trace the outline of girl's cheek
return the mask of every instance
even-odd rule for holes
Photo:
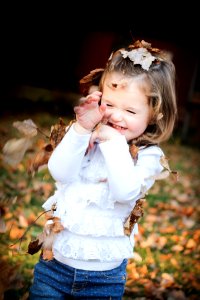
[[[109,118],[111,114],[111,113],[107,107],[104,114],[104,117]]]

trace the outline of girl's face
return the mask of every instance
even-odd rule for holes
[[[151,114],[150,108],[148,104],[148,99],[141,87],[139,79],[130,79],[116,73],[112,73],[107,75],[103,84],[103,90],[101,103],[107,104],[106,105],[105,119],[107,120],[107,125],[112,127],[125,136],[127,141],[129,141],[140,136],[144,132],[148,125],[150,120]]]

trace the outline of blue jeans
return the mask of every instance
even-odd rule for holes
[[[30,289],[30,300],[35,300],[44,299],[49,300],[79,299],[84,300],[88,299],[93,300],[104,299],[111,300],[121,300],[123,295],[126,279],[126,272],[127,260],[125,259],[119,267],[106,271],[88,271],[72,268],[54,259],[50,261],[46,261],[40,258],[40,261],[35,266],[33,284]]]

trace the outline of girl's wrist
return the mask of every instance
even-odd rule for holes
[[[77,133],[80,134],[89,134],[93,131],[88,129],[87,129],[83,127],[83,126],[78,123],[78,122],[77,120],[74,124],[74,128]]]

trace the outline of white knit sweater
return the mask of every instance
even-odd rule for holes
[[[76,133],[72,125],[60,143],[53,152],[50,158],[48,165],[49,170],[56,183],[57,188],[54,194],[42,205],[45,210],[51,209],[52,204],[56,202],[57,204],[56,216],[60,217],[65,229],[56,236],[53,247],[54,257],[58,260],[71,266],[76,268],[94,270],[106,270],[115,267],[121,263],[123,259],[133,257],[134,235],[137,228],[135,227],[130,237],[124,235],[123,225],[135,205],[136,201],[142,197],[154,183],[153,177],[161,172],[163,168],[160,163],[160,158],[163,154],[162,150],[157,146],[153,146],[139,150],[137,162],[135,166],[129,151],[129,147],[124,136],[118,136],[108,141],[101,143],[96,143],[94,147],[85,155],[90,138],[90,134],[82,135]]]

